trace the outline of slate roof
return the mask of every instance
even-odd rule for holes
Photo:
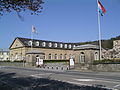
[[[11,43],[10,49],[11,47],[17,38],[19,40],[24,47],[30,47],[32,46],[28,44],[29,41],[33,41],[33,43],[32,47],[35,48],[43,48],[56,49],[63,49],[64,51],[64,49],[67,50],[83,50],[90,49],[99,50],[99,46],[98,45],[94,45],[90,44],[80,45],[80,43],[70,43],[60,42],[52,41],[42,40],[34,39],[32,40],[28,38],[24,38],[18,37],[13,41],[12,45]],[[42,43],[45,42],[46,44],[46,46],[43,46]],[[52,45],[50,48],[49,43],[52,43]],[[36,45],[36,42],[39,42],[39,45]],[[55,43],[57,43],[57,47],[55,47]],[[62,48],[60,46],[61,43],[63,46]],[[67,48],[65,48],[65,45],[67,45]],[[69,48],[69,45],[71,45],[71,48]],[[75,48],[74,46],[75,44]]]
[[[11,45],[10,47],[11,49],[11,47],[16,39],[17,39],[21,42],[24,47],[31,47],[31,46],[27,43],[30,41],[33,41],[33,46],[32,47],[37,48],[45,48],[58,49],[66,49],[70,50],[73,49],[73,45],[77,45],[76,46],[80,44],[78,43],[70,43],[60,42],[52,41],[42,40],[34,39],[32,40],[28,38],[24,38],[19,37],[15,38],[15,39]],[[36,46],[36,42],[39,42],[41,44],[38,46]],[[47,43],[46,44],[46,46],[44,47],[42,45],[43,42]],[[52,47],[48,47],[50,46],[47,44],[52,43]],[[60,48],[60,44],[63,44],[63,48]],[[67,47],[68,48],[64,48],[64,45],[67,44]],[[57,47],[54,46],[55,43],[57,43]],[[71,48],[68,47],[70,44],[71,46]]]
[[[73,48],[75,50],[81,50],[90,49],[99,50],[100,49],[98,45],[86,44],[84,45],[80,45]]]

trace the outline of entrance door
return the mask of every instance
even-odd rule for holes
[[[42,59],[38,56],[36,56],[36,66],[42,66],[43,64],[43,59]]]
[[[79,62],[81,63],[85,63],[85,56],[84,52],[81,52],[80,54],[80,58]]]
[[[36,56],[36,66],[39,66],[39,58],[40,60],[39,56]]]

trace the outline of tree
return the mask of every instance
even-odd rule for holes
[[[16,11],[18,13],[24,11],[30,11],[30,14],[34,15],[35,14],[39,14],[41,12],[42,8],[41,4],[42,5],[44,3],[43,0],[0,0],[0,16],[4,15],[5,12],[9,12],[9,13],[13,11]]]

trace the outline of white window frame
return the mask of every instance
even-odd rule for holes
[[[72,45],[69,45],[69,48],[72,48]]]
[[[82,52],[80,54],[80,63],[85,63],[85,54],[86,53]]]
[[[60,44],[60,48],[63,48],[63,44]]]
[[[45,47],[46,46],[46,42],[42,42],[42,46]]]
[[[64,48],[67,48],[67,44],[66,45],[65,43]]]
[[[99,60],[99,56],[98,52],[95,52],[94,57],[95,60]]]
[[[40,45],[39,41],[36,41],[36,46],[39,46]]]
[[[56,43],[55,42],[54,47],[57,48],[58,44]]]
[[[28,41],[28,45],[31,46],[32,46],[32,41]]]
[[[52,43],[49,43],[49,47],[52,47]]]

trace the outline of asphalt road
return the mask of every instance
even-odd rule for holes
[[[0,68],[0,72],[11,73],[16,73],[15,77],[27,77],[42,78],[47,78],[52,80],[56,80],[64,82],[72,83],[73,84],[82,85],[97,86],[109,88],[112,88],[114,90],[120,90],[120,73],[118,72],[83,72],[68,70],[70,71],[54,71],[46,70],[42,70],[38,68],[31,68],[33,69],[26,68],[10,67],[6,66],[5,68],[5,66],[1,66]]]

